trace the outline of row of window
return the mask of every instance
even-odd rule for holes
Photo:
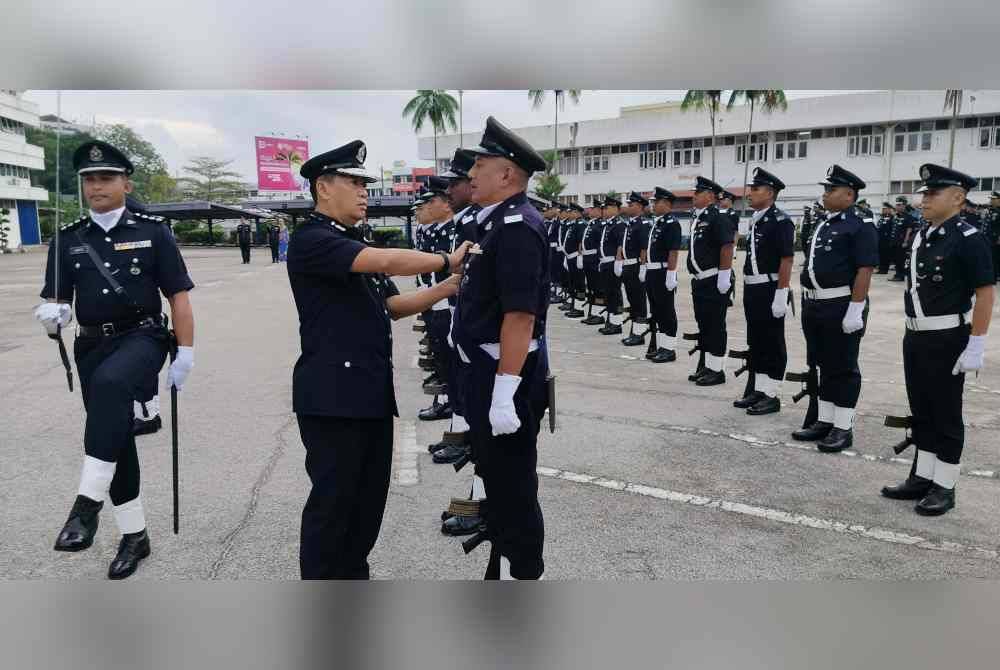
[[[890,194],[914,194],[923,183],[921,180],[902,180],[890,182]],[[1000,177],[982,177],[977,179],[977,185],[972,191],[984,191],[989,192],[1000,189]]]
[[[4,117],[0,117],[0,131],[23,136],[25,135],[25,127],[23,123]]]
[[[18,166],[0,163],[0,177],[16,177],[24,179],[30,179],[30,172],[28,168],[22,166]]]

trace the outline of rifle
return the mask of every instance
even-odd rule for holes
[[[744,398],[755,392],[755,376],[750,367],[750,350],[729,350],[728,357],[744,361],[741,367],[736,370],[734,374],[737,377],[746,372],[750,371],[746,384],[743,396]]]
[[[784,380],[802,383],[802,388],[799,393],[795,394],[792,399],[794,403],[798,403],[801,399],[807,395],[809,396],[809,403],[802,427],[805,428],[815,423],[818,418],[818,368],[811,364],[808,371],[803,373],[799,372],[787,372]]]
[[[705,366],[705,354],[700,345],[700,333],[684,333],[682,337],[684,340],[696,342],[695,346],[689,350],[688,355],[690,356],[700,351],[699,358],[696,370],[696,374],[701,372]]]
[[[910,431],[912,428],[912,417],[891,416],[887,415],[884,419],[884,425],[888,427],[901,428],[906,430],[904,439],[893,446],[893,450],[897,456],[915,443]]]

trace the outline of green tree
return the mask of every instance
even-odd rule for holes
[[[565,188],[567,184],[561,180],[554,170],[555,161],[552,160],[556,152],[547,150],[541,153],[546,163],[546,169],[541,173],[535,175],[535,193],[540,196],[549,200],[555,201]]]
[[[747,205],[746,186],[748,182],[749,158],[749,149],[751,142],[754,112],[758,105],[763,112],[770,114],[779,108],[783,111],[787,109],[787,102],[784,90],[732,90],[726,108],[729,112],[740,99],[745,100],[749,106],[749,119],[746,146],[744,177],[743,181],[744,187],[741,210],[745,210]]]
[[[711,149],[712,162],[711,171],[711,178],[715,181],[715,136],[717,119],[720,109],[723,90],[688,90],[681,104],[681,110],[686,112],[690,110],[701,111],[708,111],[711,124],[711,134],[712,138]]]
[[[218,202],[230,202],[238,200],[245,187],[239,173],[228,169],[233,160],[220,160],[209,157],[194,157],[184,169],[189,175],[177,179],[177,186],[185,199]],[[208,221],[209,242],[213,244],[212,222]]]
[[[434,173],[438,172],[438,155],[437,140],[438,134],[445,132],[449,126],[453,131],[457,130],[456,113],[458,104],[454,97],[445,90],[418,90],[417,95],[408,102],[403,109],[402,114],[403,118],[411,117],[414,133],[419,133],[423,128],[425,123],[429,121],[432,127],[434,139]]]
[[[56,133],[52,130],[41,128],[37,129],[29,127],[26,130],[26,140],[31,144],[42,147],[44,154],[44,170],[40,173],[33,173],[33,180],[36,185],[51,192],[58,192],[76,197],[78,192],[77,175],[72,162],[73,154],[80,145],[96,138],[84,133],[62,135],[59,141],[60,145],[59,158],[59,188],[56,184]]]
[[[97,138],[110,144],[124,153],[133,164],[135,169],[131,177],[136,197],[145,202],[153,202],[157,201],[152,195],[151,183],[155,175],[168,175],[166,162],[159,154],[153,145],[131,128],[122,124],[100,125],[96,132]]]
[[[952,117],[950,125],[950,137],[948,163],[948,167],[951,168],[953,163],[957,123],[957,118],[960,112],[962,103],[963,93],[963,89],[948,89],[946,92],[943,110],[947,112],[950,107],[952,113]]]
[[[158,173],[150,176],[146,191],[146,201],[151,203],[168,202],[178,199],[183,195],[176,180],[165,173]]]
[[[564,109],[565,105],[565,99],[567,95],[574,104],[578,104],[581,96],[581,90],[575,89],[567,90],[552,90],[554,97],[554,110],[555,114],[554,129],[554,143],[553,148],[556,158],[553,162],[553,173],[558,175],[558,117],[560,109]],[[545,100],[547,90],[529,90],[528,94],[534,109],[539,108]]]

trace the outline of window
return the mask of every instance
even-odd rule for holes
[[[999,187],[1000,187],[1000,177],[984,177],[979,180],[979,185],[977,190],[984,191],[992,191]]]
[[[643,143],[638,145],[639,151],[639,165],[640,169],[658,169],[667,167],[667,142],[660,142],[658,143]]]
[[[902,181],[892,181],[890,184],[890,194],[911,194],[915,193],[917,188],[921,186],[923,182],[919,180],[906,180]]]
[[[579,170],[579,151],[575,150],[560,150],[559,155],[559,163],[558,170],[559,174],[578,174]]]
[[[570,204],[577,203],[578,196],[574,195],[568,195],[564,196],[557,196],[556,201],[562,204]]]
[[[28,168],[22,166],[18,166],[0,163],[0,177],[13,177],[23,179],[30,179],[30,172]]]
[[[609,163],[610,147],[591,147],[584,150],[584,172],[599,172],[608,171],[609,167]]]
[[[848,138],[848,156],[874,156],[883,154],[883,140],[884,126],[857,126],[849,129]]]
[[[810,139],[822,139],[824,130],[819,129],[815,129],[810,132]]]
[[[898,123],[894,129],[894,152],[900,152],[927,151],[931,150],[935,125],[934,121]]]
[[[701,165],[703,140],[699,139],[695,140],[676,140],[672,142],[673,154],[673,167],[697,166]]]
[[[775,147],[774,156],[775,160],[780,160],[803,159],[807,157],[808,151],[808,141],[812,135],[812,131],[788,131],[775,133]]]
[[[766,133],[758,133],[751,136],[751,142],[749,146],[749,157],[751,162],[766,162],[768,153],[768,137]],[[736,159],[737,163],[745,163],[747,154],[746,136],[743,136],[737,140],[736,149]]]
[[[1000,147],[1000,117],[981,117],[979,120],[979,129],[978,146],[983,149]]]
[[[0,131],[24,136],[25,132],[24,125],[21,123],[5,117],[0,117]]]

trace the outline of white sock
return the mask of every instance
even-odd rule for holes
[[[610,325],[622,325],[623,320],[623,316],[619,314],[609,314],[609,321]]]
[[[818,421],[832,424],[834,421],[834,414],[835,416],[834,406],[832,402],[820,399],[818,402]]]
[[[500,558],[500,577],[499,577],[501,581],[511,581],[515,579],[511,576],[510,566],[510,561],[506,557],[502,556]]]
[[[481,500],[486,498],[485,486],[483,480],[478,476],[474,475],[472,485],[472,491],[471,495],[473,500]]]
[[[469,431],[470,427],[464,418],[460,415],[453,413],[450,432],[460,433]]]
[[[121,505],[117,505],[113,507],[115,519],[119,529],[122,534],[136,533],[145,529],[146,525],[141,499],[138,495],[136,498]]]
[[[147,410],[151,418],[160,415],[160,403],[158,395],[154,395],[146,404]]]
[[[676,347],[676,335],[672,336],[657,332],[657,346],[669,350],[674,350]]]
[[[723,370],[723,366],[724,358],[716,355],[706,353],[705,360],[705,366],[709,369],[715,372],[719,372]]]
[[[934,479],[935,470],[937,459],[935,454],[930,452],[918,449],[917,456],[915,474],[925,479]]]
[[[103,501],[107,495],[116,469],[116,463],[104,461],[89,456],[85,456],[80,479],[78,494],[98,502]]]
[[[769,392],[770,397],[779,397],[782,383],[782,379],[776,379],[772,377],[768,377],[769,382],[770,394]]]
[[[762,374],[750,373],[754,375],[754,389],[768,397],[773,397],[773,392],[770,383],[770,379],[766,376]]]
[[[843,430],[852,430],[855,414],[855,408],[845,408],[837,406],[834,406],[834,419],[833,423],[836,428]]]
[[[950,464],[937,460],[934,470],[933,479],[934,483],[946,489],[954,489],[960,473],[960,464]]]

